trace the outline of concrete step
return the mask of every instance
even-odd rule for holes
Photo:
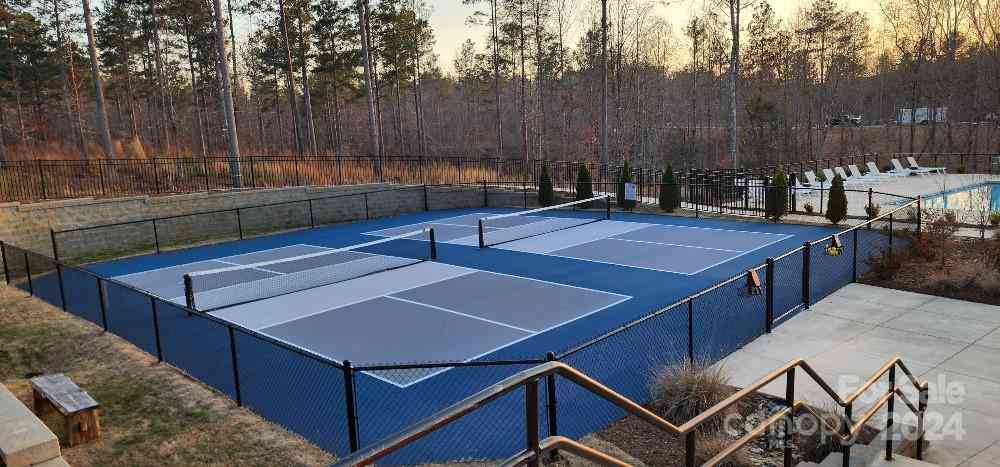
[[[874,438],[870,444],[866,445],[856,444],[851,449],[850,467],[868,467],[880,460],[884,461],[885,449],[885,442],[890,433],[883,430],[879,435]],[[894,441],[893,446],[894,457],[906,458],[915,455],[916,441],[916,427],[906,424],[896,423],[892,431]],[[832,453],[819,464],[823,467],[842,467],[843,453],[838,451]],[[925,441],[925,451],[927,446]]]
[[[0,464],[9,467],[16,467],[36,465],[57,458],[62,458],[58,440],[52,431],[29,409],[7,389],[4,385],[0,384]]]

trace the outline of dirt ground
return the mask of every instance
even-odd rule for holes
[[[61,372],[68,376],[102,405],[101,417],[102,435],[99,441],[71,448],[62,446],[64,459],[75,466],[258,465],[306,466],[331,464],[335,457],[294,434],[266,421],[248,410],[236,407],[234,402],[189,378],[167,364],[162,364],[125,341],[83,320],[78,319],[27,295],[18,289],[0,286],[0,383],[4,384],[27,405],[31,406],[30,378],[37,375]],[[46,424],[64,440],[59,415],[45,417]]]

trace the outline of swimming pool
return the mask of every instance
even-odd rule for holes
[[[991,211],[1000,212],[1000,182],[985,182],[979,184],[967,186],[942,192],[925,198],[925,207],[929,208],[959,210],[964,211],[980,211],[988,204]]]

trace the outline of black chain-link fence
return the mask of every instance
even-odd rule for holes
[[[279,423],[333,453],[343,455],[392,434],[515,373],[548,360],[562,361],[640,403],[649,402],[651,382],[660,369],[687,361],[713,363],[868,271],[871,258],[900,253],[921,223],[897,220],[897,216],[920,202],[913,201],[875,219],[798,248],[689,297],[556,354],[521,357],[500,361],[447,362],[430,364],[358,365],[334,361],[170,301],[139,289],[31,251],[0,242],[8,284],[111,331],[274,422]],[[571,384],[541,383],[537,418],[526,413],[523,390],[491,402],[489,409],[444,429],[396,454],[389,463],[409,464],[460,459],[499,459],[523,446],[525,425],[534,418],[542,431],[576,437],[596,430],[625,414],[622,410]],[[399,209],[426,209],[437,197],[454,195],[456,188],[419,187],[426,195],[424,204]],[[489,205],[490,187],[478,193],[478,201],[468,199],[470,206]],[[523,192],[509,188],[510,199],[525,202]]]

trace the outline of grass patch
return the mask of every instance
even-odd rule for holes
[[[156,363],[154,358],[121,339],[87,322],[62,312],[13,288],[3,287],[0,291],[0,380],[30,407],[31,395],[29,380],[33,375],[64,372],[101,404],[102,438],[95,442],[71,448],[63,447],[63,456],[73,466],[248,465],[329,465],[335,458],[294,434],[234,405],[233,401],[187,377],[169,365]],[[57,435],[62,435],[58,415],[48,415],[45,420]]]

